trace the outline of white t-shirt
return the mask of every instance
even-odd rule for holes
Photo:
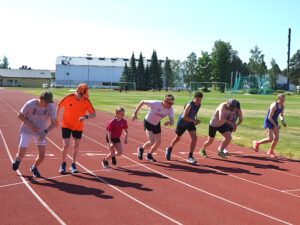
[[[174,118],[174,112],[172,106],[171,108],[167,108],[163,107],[162,101],[150,100],[146,101],[144,101],[144,104],[150,107],[150,109],[147,114],[145,118],[146,121],[153,125],[158,125],[162,118],[169,116],[169,118]]]
[[[54,120],[56,119],[56,114],[55,109],[53,103],[49,103],[47,107],[42,107],[38,106],[38,99],[34,99],[27,101],[24,105],[21,110],[21,114],[35,126],[39,128],[39,132],[35,132],[29,127],[24,123],[23,122],[20,128],[20,132],[23,132],[28,134],[37,135],[41,132],[47,128],[47,124],[49,119]]]

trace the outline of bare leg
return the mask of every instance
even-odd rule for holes
[[[191,137],[190,152],[191,153],[193,153],[197,142],[197,138],[196,131],[189,131],[189,133]]]
[[[172,148],[180,141],[181,137],[181,136],[176,135],[176,136],[172,141],[170,146],[168,146]]]
[[[280,129],[276,128],[274,129],[273,130],[274,138],[271,144],[270,151],[272,154],[279,140],[279,130]]]
[[[70,140],[69,138],[67,139],[63,139],[63,143],[62,158],[62,162],[66,162],[66,157],[68,153],[68,151],[70,147]]]
[[[153,134],[154,142],[154,143],[151,147],[150,151],[148,152],[151,154],[155,152],[160,145],[161,143],[161,133],[157,134]]]
[[[144,149],[145,149],[153,145],[154,143],[154,135],[152,131],[150,131],[146,130],[146,134],[148,139],[148,142],[144,143],[142,147]]]
[[[45,157],[46,145],[39,145],[37,146],[38,148],[39,153],[37,158],[36,159],[34,164],[32,165],[35,167],[37,167],[44,161]]]
[[[21,161],[25,155],[27,150],[27,147],[19,147],[18,154],[17,152],[16,158],[20,160]]]
[[[232,139],[231,132],[229,131],[225,131],[227,132],[222,133],[222,135],[224,138],[222,141],[220,148],[220,151],[223,151],[228,145]]]
[[[74,138],[73,145],[73,154],[72,163],[76,163],[77,157],[79,151],[79,147],[80,141],[81,139]]]

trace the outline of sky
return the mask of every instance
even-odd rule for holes
[[[85,56],[90,53],[94,57],[109,57],[130,58],[133,52],[138,59],[140,52],[144,57],[150,58],[155,49],[160,60],[166,58],[183,61],[193,52],[200,58],[202,50],[211,53],[215,41],[220,40],[230,43],[233,49],[237,51],[243,62],[248,62],[251,55],[249,51],[257,45],[265,56],[265,62],[270,68],[270,62],[273,57],[282,70],[287,67],[287,53],[288,29],[291,28],[291,58],[300,48],[300,0],[294,0],[150,0],[28,0],[0,0],[0,60],[7,56],[10,68],[18,68],[25,64],[33,69],[48,69],[55,70],[56,56]]]

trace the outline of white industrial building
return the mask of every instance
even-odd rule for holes
[[[74,86],[81,82],[86,82],[92,87],[101,87],[109,84],[108,83],[119,82],[126,62],[129,67],[130,60],[127,58],[112,58],[90,57],[92,56],[82,57],[58,56],[56,60],[56,85],[69,86]],[[150,62],[150,60],[144,60],[144,65]]]

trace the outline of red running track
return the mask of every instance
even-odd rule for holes
[[[282,158],[275,160],[267,158],[263,153],[256,153],[250,150],[234,145],[229,146],[232,156],[225,160],[218,158],[216,152],[217,142],[208,149],[209,158],[204,159],[194,152],[199,164],[191,165],[186,163],[190,140],[188,134],[183,136],[182,141],[174,148],[171,161],[166,161],[164,157],[164,149],[174,136],[174,129],[162,128],[162,143],[155,156],[158,162],[154,163],[138,160],[136,156],[136,148],[146,140],[141,121],[129,121],[129,143],[125,147],[124,156],[117,158],[118,164],[108,169],[102,169],[100,162],[108,150],[106,146],[104,137],[106,124],[113,116],[108,114],[97,111],[97,118],[87,121],[78,159],[78,166],[80,173],[75,175],[69,174],[61,176],[58,172],[62,142],[59,128],[48,134],[47,157],[43,164],[39,167],[42,177],[38,179],[32,178],[29,168],[33,162],[37,152],[35,145],[30,146],[27,152],[27,157],[22,161],[18,173],[11,170],[11,161],[17,152],[19,121],[16,116],[22,105],[33,96],[14,90],[0,89],[0,167],[1,171],[0,188],[0,224],[157,224],[290,224],[300,224],[300,166],[299,162]],[[197,152],[204,141],[205,137],[198,138]]]

